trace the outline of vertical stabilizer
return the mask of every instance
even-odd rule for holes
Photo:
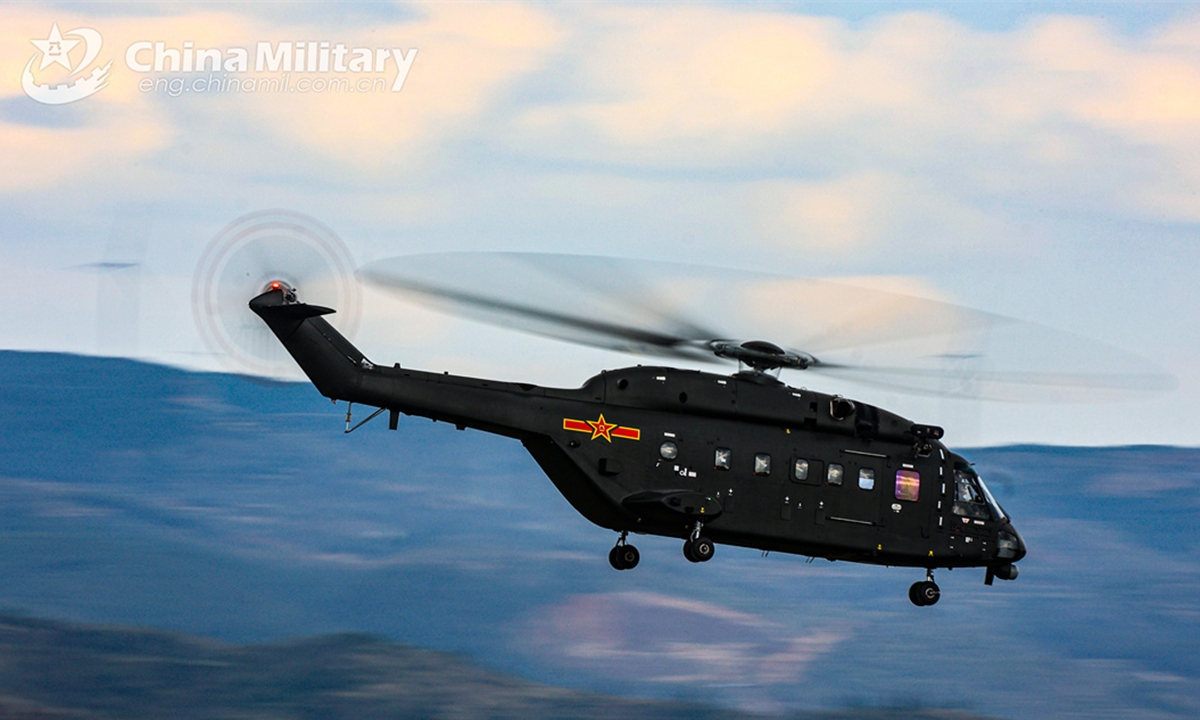
[[[367,361],[362,353],[321,316],[335,312],[329,308],[307,304],[297,301],[293,292],[285,285],[272,283],[272,288],[251,300],[249,304],[250,309],[262,318],[320,392],[331,399],[348,399],[359,385],[361,369]]]

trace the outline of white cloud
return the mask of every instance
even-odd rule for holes
[[[855,199],[864,197],[881,173],[918,177],[919,196],[949,198],[955,225],[970,233],[980,225],[979,200],[994,194],[1075,211],[1102,209],[1144,218],[1180,221],[1200,220],[1200,206],[1190,201],[1200,187],[1200,36],[1183,30],[1197,23],[1178,23],[1145,38],[1122,38],[1097,19],[1049,17],[1003,33],[978,31],[936,15],[912,13],[887,16],[857,28],[842,22],[758,9],[669,6],[580,10],[569,29],[568,76],[555,79],[587,91],[527,108],[516,120],[511,141],[525,152],[548,157],[641,168],[798,174],[819,179],[796,186],[828,196],[824,206],[800,202],[798,212],[850,245],[860,245],[872,232]],[[937,186],[961,187],[957,198]]]
[[[941,192],[923,179],[878,172],[863,172],[826,182],[806,181],[772,181],[755,185],[751,193],[758,201],[761,236],[783,247],[833,254],[862,253],[890,244],[901,246],[912,252],[954,248],[961,252],[973,246],[986,245],[989,239],[1004,233],[1003,223],[952,195]]]
[[[279,24],[264,18],[230,12],[191,12],[171,6],[144,16],[75,17],[34,7],[7,11],[0,37],[0,68],[8,79],[0,85],[0,98],[26,103],[27,121],[0,120],[0,192],[39,190],[117,175],[141,180],[125,190],[144,196],[158,196],[165,186],[174,194],[199,171],[219,178],[222,187],[237,179],[284,175],[331,178],[356,186],[411,170],[418,161],[435,163],[443,140],[467,131],[516,78],[538,65],[557,41],[556,27],[537,6],[499,3],[483,5],[432,4],[421,6],[419,16],[401,21],[332,29],[309,23]],[[281,42],[313,37],[354,46],[417,49],[418,54],[402,90],[362,93],[210,92],[176,96],[139,90],[139,82],[149,77],[125,68],[125,51],[134,41],[163,41],[169,49],[191,42],[197,48],[255,47],[259,41]],[[114,60],[110,86],[68,108],[40,107],[23,97],[19,80],[24,64],[37,52],[28,39],[43,37],[55,22],[67,28],[96,26],[105,42],[98,61]],[[165,153],[165,162],[155,163],[156,172],[139,177],[137,161]],[[79,122],[67,128],[59,119],[69,113]]]
[[[56,22],[66,31],[79,27],[91,27],[94,23],[85,16],[47,12],[28,6],[5,9],[5,22],[0,30],[0,86],[0,99],[28,104],[26,110],[35,123],[0,119],[0,193],[26,194],[53,188],[63,189],[92,182],[98,177],[111,177],[115,171],[170,145],[176,135],[165,114],[140,99],[130,79],[114,72],[109,84],[98,95],[69,107],[42,107],[24,97],[20,81],[24,67],[37,52],[29,40],[44,37]],[[123,35],[119,28],[113,33],[103,32],[104,42],[95,62],[102,64],[113,58]],[[135,21],[126,30],[137,33],[148,30],[145,22]],[[52,121],[64,115],[73,116],[79,122],[62,124]],[[74,59],[76,63],[82,58],[82,48]]]
[[[421,18],[379,27],[361,28],[343,41],[419,50],[412,69],[401,92],[314,95],[290,94],[242,96],[234,105],[210,106],[217,111],[216,121],[236,125],[245,119],[258,128],[268,130],[276,142],[375,176],[389,177],[407,169],[403,163],[436,155],[444,139],[453,134],[477,130],[472,125],[515,79],[546,61],[546,54],[556,46],[558,30],[538,6],[505,3],[488,4],[431,4],[421,6]],[[322,31],[315,28],[292,28],[288,37],[308,37]]]

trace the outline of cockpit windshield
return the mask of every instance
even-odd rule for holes
[[[1006,514],[996,500],[980,476],[976,474],[975,478],[993,514],[994,518],[998,521],[1003,521],[1008,519]]]
[[[952,508],[956,515],[983,520],[992,519],[999,521],[1007,520],[1007,516],[996,501],[979,475],[970,466],[960,465],[955,467],[955,501]]]

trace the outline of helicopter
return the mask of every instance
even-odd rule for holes
[[[615,570],[630,571],[641,561],[630,535],[680,538],[687,562],[711,561],[718,544],[818,558],[925,570],[908,591],[912,604],[929,607],[940,600],[935,569],[983,568],[985,584],[1015,579],[1027,545],[970,461],[943,444],[944,431],[867,403],[782,382],[781,371],[817,373],[908,393],[976,399],[1086,402],[1168,389],[1173,379],[1116,348],[1019,321],[893,290],[812,278],[792,278],[692,265],[561,254],[485,252],[411,255],[375,261],[356,270],[348,251],[328,226],[300,213],[271,209],[240,216],[212,239],[197,268],[193,299],[198,325],[215,353],[256,374],[278,376],[297,367],[324,397],[345,402],[347,434],[386,412],[391,431],[404,413],[519,440],[570,505],[590,522],[618,534],[607,560]],[[671,365],[642,365],[605,370],[572,389],[424,371],[372,361],[351,342],[361,303],[359,282],[474,320],[598,348],[669,358]],[[1100,371],[1046,361],[1067,356],[1104,359]],[[693,369],[679,363],[738,362],[731,375]],[[738,307],[734,334],[716,322],[724,309]],[[376,409],[352,427],[355,404]],[[781,348],[764,337],[797,337]],[[1023,357],[1020,349],[1049,353],[1046,357]],[[860,350],[871,345],[877,350],[874,362]],[[1006,353],[980,353],[989,342]]]
[[[986,567],[986,582],[1015,579],[1026,548],[1016,528],[967,461],[941,444],[942,428],[914,423],[880,408],[841,397],[788,387],[768,372],[783,367],[800,367],[816,362],[763,341],[714,344],[714,353],[741,361],[750,368],[731,376],[665,367],[641,366],[601,372],[576,389],[558,389],[427,372],[373,363],[324,319],[333,309],[302,303],[288,283],[275,280],[248,304],[277,337],[318,390],[327,398],[386,409],[393,431],[402,412],[518,439],[571,505],[590,522],[620,534],[608,557],[615,570],[636,568],[641,554],[627,539],[630,533],[682,538],[684,558],[697,564],[712,559],[717,543],[838,560],[926,569],[926,577],[910,586],[909,597],[917,606],[935,605],[941,594],[932,574],[936,568]]]
[[[722,374],[672,366],[642,365],[602,371],[576,388],[556,388],[423,371],[373,362],[326,320],[333,308],[304,303],[288,281],[273,280],[248,302],[322,396],[348,403],[345,431],[349,432],[353,404],[377,408],[361,425],[385,412],[394,431],[402,413],[518,439],[570,505],[591,523],[618,533],[607,559],[616,571],[637,567],[641,552],[629,541],[631,534],[679,538],[687,561],[700,564],[713,558],[718,544],[827,559],[924,570],[924,578],[910,585],[909,600],[919,607],[935,605],[942,594],[934,578],[935,569],[983,568],[985,584],[1015,579],[1027,545],[970,461],[943,444],[944,430],[847,397],[793,387],[778,379],[780,369],[854,372],[854,368],[762,340],[728,341],[694,325],[674,334],[573,315],[542,301],[509,299],[477,289],[475,281],[436,279],[437,268],[413,256],[367,266],[360,276],[457,308],[464,315],[498,316],[511,326],[555,336],[600,335],[613,346],[678,357],[708,356],[739,362],[739,372]],[[471,261],[464,256],[429,257],[455,267]],[[892,368],[893,377],[923,380],[923,374]],[[1113,381],[1085,383],[1090,390]]]

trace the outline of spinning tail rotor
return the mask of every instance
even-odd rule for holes
[[[247,301],[274,284],[302,294],[306,302],[336,308],[338,313],[329,319],[345,337],[352,338],[358,326],[361,310],[361,289],[354,275],[354,262],[347,248],[330,228],[308,216],[287,210],[268,210],[244,215],[223,228],[208,244],[197,267],[193,285],[193,307],[195,320],[208,349],[219,357],[223,365],[236,372],[279,378],[299,377],[295,363],[265,325],[247,308]]]

